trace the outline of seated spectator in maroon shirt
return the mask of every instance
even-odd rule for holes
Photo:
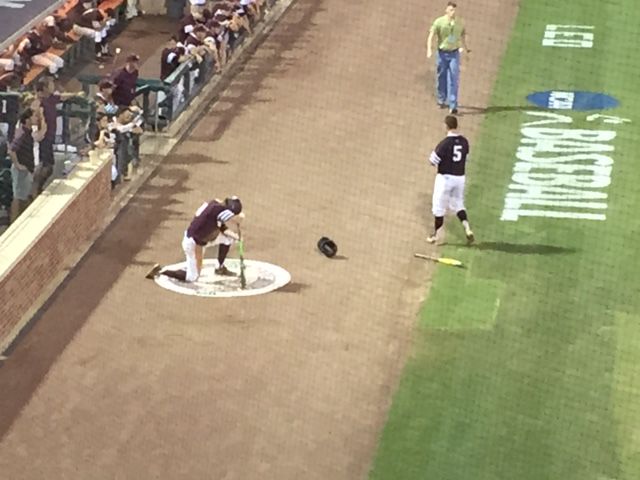
[[[25,64],[34,64],[47,68],[51,74],[55,75],[64,65],[63,59],[56,55],[47,51],[51,46],[50,39],[44,38],[38,29],[32,29],[18,45],[18,53]]]
[[[92,0],[80,0],[76,6],[70,13],[70,18],[74,24],[73,29],[76,34],[88,37],[93,39],[95,47],[96,60],[100,62],[104,61],[104,57],[109,55],[108,45],[106,41],[107,31],[107,19],[98,8],[93,8],[93,4]]]
[[[126,107],[131,105],[136,96],[136,86],[139,74],[139,62],[140,58],[137,55],[133,54],[128,56],[124,67],[115,71],[111,79],[114,86],[113,93],[113,99],[116,105]]]
[[[161,61],[160,76],[161,80],[164,80],[172,74],[181,64],[189,59],[185,47],[179,44],[176,36],[172,36],[167,45],[161,54]]]
[[[50,38],[53,46],[58,47],[62,47],[66,44],[74,43],[74,41],[68,34],[74,26],[66,19],[56,15],[52,15],[45,18],[43,22],[43,36],[45,35]]]

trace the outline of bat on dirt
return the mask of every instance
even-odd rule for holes
[[[446,265],[464,268],[464,266],[461,261],[450,258],[440,257],[440,258],[422,254],[418,253],[414,253],[414,256],[418,258],[429,260]]]
[[[244,265],[244,244],[241,231],[238,226],[238,233],[239,237],[238,246],[240,262],[240,272],[241,288],[244,289],[246,288],[245,263]]]

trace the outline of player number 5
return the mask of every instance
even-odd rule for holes
[[[455,145],[453,149],[454,153],[453,156],[453,161],[455,162],[459,162],[462,158],[462,145]]]

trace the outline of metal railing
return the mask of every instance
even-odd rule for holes
[[[56,143],[63,145],[67,152],[71,153],[75,156],[87,145],[86,140],[87,135],[91,137],[95,134],[97,128],[96,123],[96,104],[92,100],[81,97],[73,97],[62,102],[58,106],[58,116],[61,120],[62,127]],[[0,124],[5,124],[6,136],[5,140],[9,143],[14,136],[20,113],[28,106],[24,101],[23,94],[12,92],[0,92]],[[10,174],[11,161],[6,154],[5,148],[1,148],[0,163],[0,207],[9,208],[12,198],[11,172]]]
[[[166,130],[171,124],[188,106],[199,93],[209,80],[216,75],[214,60],[207,54],[199,64],[192,60],[183,63],[165,80],[145,78],[138,78],[136,86],[135,103],[143,109],[144,126],[145,130],[159,132]],[[77,78],[82,84],[82,90],[89,96],[94,96],[97,91],[97,86],[105,77],[97,75],[81,75]]]

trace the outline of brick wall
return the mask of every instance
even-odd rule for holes
[[[69,259],[80,250],[84,243],[93,236],[101,226],[100,221],[105,216],[111,202],[110,173],[110,162],[102,162],[75,195],[57,215],[49,222],[42,222],[39,233],[25,251],[6,272],[0,272],[0,341],[0,352],[8,346],[30,318],[52,292],[54,281],[59,281]],[[28,209],[23,216],[28,217]],[[25,218],[27,222],[33,219]]]

